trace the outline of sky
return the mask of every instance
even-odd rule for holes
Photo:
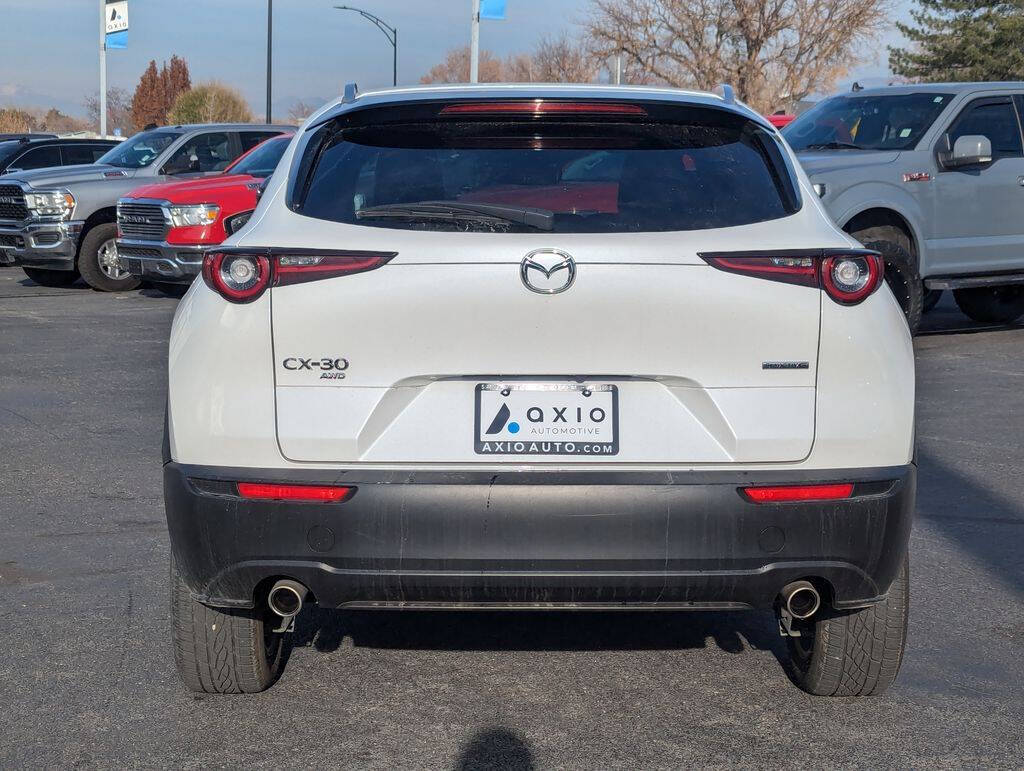
[[[340,93],[345,83],[354,81],[364,90],[391,84],[391,47],[382,32],[354,12],[333,10],[333,5],[350,4],[364,8],[398,28],[398,83],[415,83],[452,48],[469,42],[471,0],[277,0],[274,4],[274,113],[280,120],[297,100],[317,104]],[[160,62],[177,53],[189,62],[193,83],[215,79],[239,89],[259,116],[265,107],[266,0],[129,0],[128,49],[107,51],[107,84],[132,91],[150,58]],[[0,106],[57,107],[68,114],[83,115],[85,97],[98,93],[99,0],[2,0],[5,33],[0,56]],[[507,0],[507,21],[482,21],[480,46],[500,56],[531,49],[542,36],[575,31],[590,5],[589,0]],[[855,79],[870,86],[886,82],[886,45],[900,41],[895,30],[879,41],[875,61],[868,55],[842,83],[844,88]],[[909,0],[901,0],[897,17],[905,18]]]

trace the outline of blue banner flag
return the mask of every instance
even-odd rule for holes
[[[506,18],[505,14],[506,0],[481,0],[480,15],[480,19],[503,20]]]
[[[122,31],[110,33],[106,35],[106,49],[127,49],[127,30],[122,30]]]

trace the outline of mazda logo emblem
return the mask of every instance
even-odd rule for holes
[[[520,268],[520,277],[525,287],[534,292],[542,294],[555,294],[563,292],[571,287],[576,277],[576,263],[570,255],[557,249],[540,249],[529,253],[523,258]]]

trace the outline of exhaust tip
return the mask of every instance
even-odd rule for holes
[[[289,579],[283,579],[278,581],[273,585],[268,594],[268,605],[271,611],[283,618],[289,618],[299,614],[309,590],[299,582]]]
[[[792,583],[783,588],[781,595],[784,606],[793,618],[803,620],[810,618],[821,608],[821,598],[819,592],[809,581],[801,580]]]

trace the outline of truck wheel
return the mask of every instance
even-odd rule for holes
[[[122,268],[118,259],[116,246],[117,226],[113,223],[100,223],[86,233],[79,249],[78,268],[86,282],[96,290],[109,292],[133,290],[141,284],[141,279],[130,274]]]
[[[909,560],[905,557],[901,572],[891,586],[887,599],[870,607],[848,611],[822,611],[801,628],[801,637],[787,637],[792,678],[800,688],[811,694],[829,696],[865,696],[881,694],[894,682],[902,662],[906,636],[909,606]]]
[[[255,693],[266,689],[279,677],[285,658],[284,635],[272,632],[271,622],[259,610],[211,608],[194,600],[179,574],[172,556],[170,574],[170,600],[172,641],[175,659],[181,679],[190,691],[208,693]]]
[[[924,286],[919,273],[917,264],[909,250],[909,241],[904,233],[897,228],[889,226],[867,228],[850,234],[866,247],[879,252],[884,259],[886,268],[885,276],[888,284],[903,311],[912,335],[916,333],[920,324],[923,307]]]
[[[944,290],[938,289],[936,290],[925,290],[922,306],[922,313],[927,313],[934,309],[942,297]]]
[[[1006,285],[1004,286],[958,289],[953,291],[955,301],[962,312],[972,320],[987,323],[1012,323],[1024,314],[1024,285]]]
[[[29,279],[42,286],[49,287],[62,287],[67,286],[75,282],[79,277],[79,272],[75,270],[66,271],[62,270],[51,270],[26,267],[23,266],[23,270]]]

